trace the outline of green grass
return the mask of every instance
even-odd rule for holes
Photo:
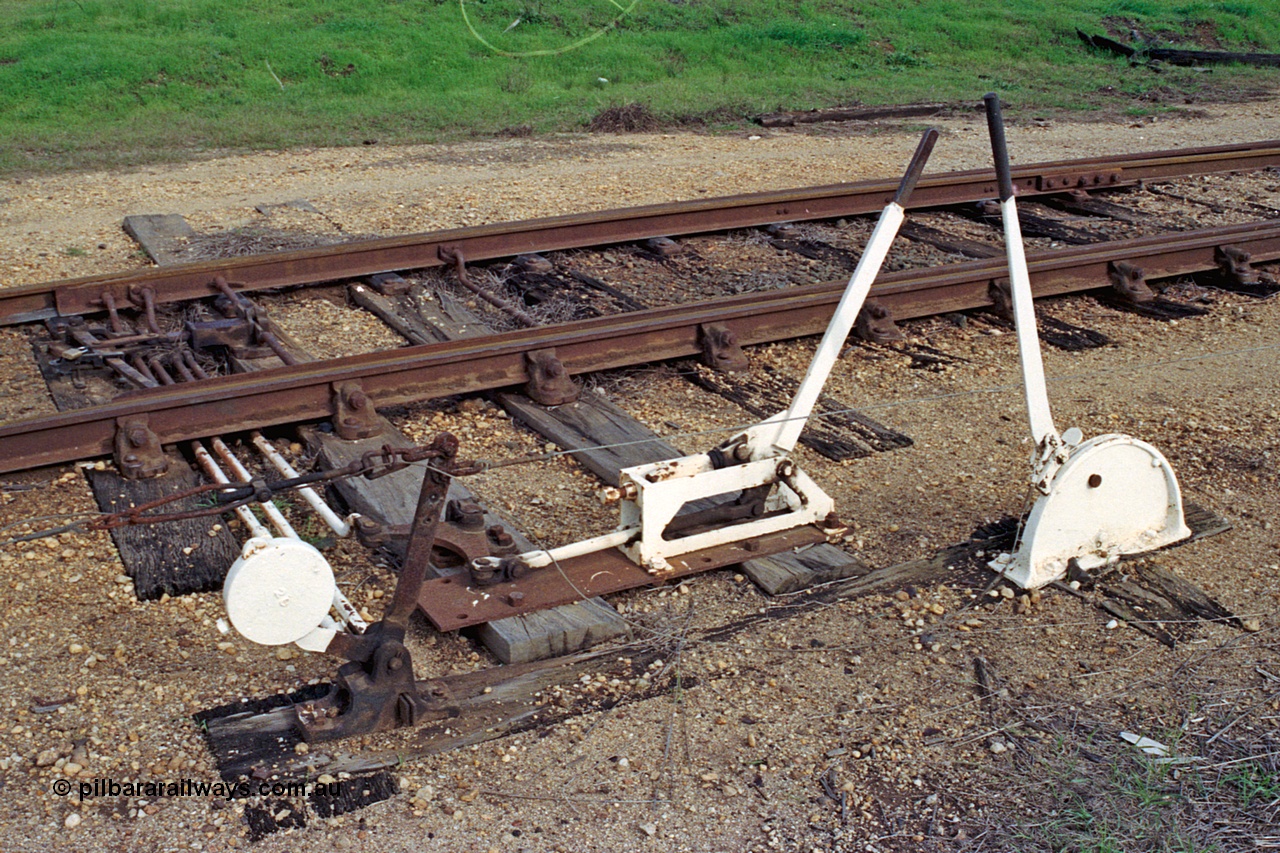
[[[1234,791],[1241,809],[1248,809],[1257,803],[1273,803],[1280,800],[1280,772],[1267,769],[1257,762],[1247,762],[1238,766],[1225,776],[1222,781]]]
[[[997,88],[1014,110],[1100,109],[1116,99],[1098,92],[1107,85],[1130,97],[1159,86],[1196,96],[1274,86],[1274,70],[1219,68],[1211,76],[1173,68],[1160,75],[1081,47],[1074,28],[1100,33],[1107,18],[1170,42],[1211,31],[1226,49],[1280,52],[1280,20],[1269,1],[1162,3],[1155,0],[1053,0],[974,4],[957,0],[584,0],[447,0],[281,0],[273,5],[234,0],[32,0],[0,4],[0,173],[174,160],[212,151],[448,139],[518,127],[547,131],[582,129],[597,112],[612,105],[640,103],[666,122],[734,123],[760,112],[862,102],[972,101]]]
[[[983,849],[1014,849],[1028,853],[1226,853],[1253,848],[1250,838],[1271,834],[1280,801],[1280,776],[1266,745],[1252,745],[1243,757],[1236,755],[1239,745],[1216,752],[1204,734],[1193,738],[1181,727],[1152,730],[1152,737],[1167,745],[1172,763],[1139,752],[1113,734],[1081,729],[1061,733],[1031,748],[1032,759],[1021,768],[1026,777],[1012,779],[1012,787],[1031,795],[1036,807],[1022,817],[995,827],[995,846]]]
[[[1171,767],[1142,756],[1115,752],[1112,763],[1099,767],[1087,766],[1067,750],[1057,757],[1062,763],[1053,769],[1059,778],[1055,786],[1058,802],[1048,818],[1038,823],[1034,831],[1022,835],[1023,840],[1041,849],[1087,853],[1135,853],[1148,850],[1154,853],[1208,852],[1216,847],[1184,826],[1188,799],[1184,792],[1185,782],[1174,779]]]

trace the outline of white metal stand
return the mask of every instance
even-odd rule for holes
[[[1031,460],[1031,484],[1041,493],[1021,529],[1017,549],[988,563],[1023,588],[1034,589],[1065,576],[1072,560],[1085,570],[1116,562],[1121,556],[1149,551],[1186,538],[1191,534],[1185,523],[1179,485],[1171,466],[1155,447],[1124,434],[1106,434],[1082,443],[1083,433],[1075,427],[1059,434],[1051,416],[1034,310],[1032,291],[1018,218],[998,97],[990,93],[985,99],[1000,191],[1016,331],[1031,434],[1035,447]]]
[[[834,502],[790,457],[904,218],[904,206],[938,137],[931,129],[923,137],[892,201],[885,207],[789,408],[729,439],[713,451],[622,469],[619,488],[608,491],[610,498],[620,501],[620,525],[613,533],[548,551],[529,552],[518,557],[530,567],[546,566],[554,561],[618,546],[634,562],[655,575],[670,569],[670,558],[713,547],[812,524],[824,524],[834,509]],[[665,538],[669,527],[684,506],[693,501],[731,495],[765,486],[771,487],[762,516],[720,524],[711,529],[676,538]],[[493,570],[501,563],[495,558],[483,558],[475,563]]]

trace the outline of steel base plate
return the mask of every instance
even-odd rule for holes
[[[482,587],[469,584],[469,575],[461,574],[429,580],[423,584],[418,606],[437,629],[445,632],[633,588],[653,585],[765,556],[825,542],[827,536],[813,526],[805,526],[748,540],[710,548],[670,559],[672,570],[653,576],[632,562],[618,550],[612,549],[570,559],[537,571],[517,581]]]

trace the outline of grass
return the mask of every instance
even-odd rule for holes
[[[1245,762],[1223,776],[1222,781],[1231,790],[1235,792],[1239,806],[1243,810],[1248,810],[1256,804],[1274,804],[1280,800],[1280,773],[1266,768],[1259,762]]]
[[[1171,767],[1146,758],[1115,751],[1108,755],[1109,761],[1097,766],[1089,766],[1068,747],[1048,762],[1055,777],[1056,808],[1051,809],[1047,819],[1021,834],[1023,841],[1036,846],[1029,848],[1088,853],[1136,853],[1140,851],[1171,853],[1178,851],[1208,851],[1215,848],[1183,827],[1182,812],[1188,801],[1183,792],[1183,781],[1174,779]]]
[[[1216,746],[1205,737],[1191,737],[1181,727],[1153,732],[1154,738],[1168,745],[1171,763],[1140,753],[1111,732],[1096,728],[1091,732],[1072,726],[1031,748],[1032,762],[1024,767],[1023,788],[1039,788],[1033,818],[1000,827],[992,849],[1086,853],[1233,853],[1253,848],[1253,839],[1270,835],[1280,813],[1280,777],[1274,751],[1265,744]]]
[[[236,0],[34,0],[0,5],[0,172],[43,171],[183,159],[211,151],[438,140],[526,127],[538,132],[582,129],[606,107],[638,102],[667,123],[734,124],[755,113],[861,102],[972,101],[995,88],[1017,109],[1099,109],[1116,97],[1098,93],[1106,85],[1131,98],[1160,86],[1198,97],[1229,89],[1273,86],[1274,71],[1229,67],[1208,76],[1174,68],[1161,75],[1082,48],[1073,30],[1134,27],[1166,44],[1211,34],[1224,49],[1280,51],[1280,19],[1263,0],[1167,3],[1144,0],[1054,0],[975,4],[952,0],[842,2],[838,0],[405,0],[287,0],[269,5]]]

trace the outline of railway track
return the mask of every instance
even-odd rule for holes
[[[867,223],[852,214],[885,195],[884,181],[620,211],[197,264],[18,289],[1,321],[44,315],[47,335],[35,344],[47,379],[60,385],[61,413],[0,425],[0,473],[113,454],[126,478],[151,477],[170,466],[164,445],[295,424],[331,421],[341,441],[329,447],[326,465],[341,470],[397,435],[376,408],[522,386],[529,397],[503,393],[502,404],[520,422],[560,445],[603,481],[616,484],[618,469],[676,453],[624,413],[594,400],[584,411],[555,408],[577,396],[569,377],[701,355],[712,370],[744,359],[740,347],[820,333],[845,285],[840,275],[856,261]],[[1280,259],[1280,209],[1213,195],[1242,170],[1275,168],[1280,144],[1259,144],[1026,166],[1015,177],[1028,203],[1024,226],[1039,249],[1030,255],[1030,276],[1037,298],[1101,289],[1113,303],[1162,320],[1206,310],[1160,297],[1147,284],[1194,276],[1218,286],[1266,296],[1278,286],[1251,265]],[[900,269],[879,275],[859,322],[859,335],[877,344],[900,338],[895,322],[980,309],[996,324],[1009,315],[1004,260],[982,197],[992,188],[990,174],[972,170],[927,178],[913,204],[939,203],[912,216]],[[296,287],[360,269],[368,274],[347,286],[346,296],[412,345],[315,360],[270,315],[271,296],[249,299],[252,290],[280,284],[283,268],[295,295],[320,293]],[[822,402],[833,429],[810,429],[805,443],[834,460],[909,444],[911,440],[858,415],[836,400]],[[762,417],[784,403],[795,380],[771,373],[736,382],[707,371],[694,382]],[[801,276],[738,292],[739,273],[725,273],[725,245],[742,251],[729,259],[804,270]],[[87,356],[102,378],[129,389],[104,403],[85,397],[78,359]],[[1046,340],[1093,347],[1107,338],[1048,316]],[[416,271],[417,285],[385,271],[409,262],[408,247],[417,263],[452,264],[453,270]],[[378,516],[387,498],[347,493],[346,503]],[[908,353],[921,365],[955,363],[946,353],[928,347]],[[720,232],[725,225],[761,224],[779,214],[792,215],[787,225]],[[468,253],[506,258],[517,249],[539,249],[493,265],[469,264]],[[555,323],[546,307],[566,301],[581,319]],[[590,252],[561,252],[589,233],[604,245]],[[131,504],[183,490],[174,484],[128,498]],[[1173,211],[1152,212],[1151,199],[1174,199]],[[672,235],[635,244],[653,226]],[[834,211],[845,213],[838,221],[799,222]],[[139,595],[170,588],[139,583]],[[557,590],[549,599],[576,599],[572,591]],[[221,563],[206,567],[213,580],[221,576]]]
[[[766,225],[860,215],[877,212],[894,192],[895,181],[883,180],[755,194],[449,230],[407,237],[370,240],[323,248],[24,286],[0,291],[0,325],[44,320],[54,316],[106,311],[103,295],[110,292],[118,305],[129,305],[141,287],[153,288],[157,304],[214,296],[212,281],[217,273],[235,282],[238,290],[247,291],[353,278],[391,271],[428,268],[445,264],[440,250],[460,251],[471,262],[536,253]],[[1041,163],[1014,168],[1013,179],[1019,195],[1026,197],[1131,186],[1144,181],[1263,169],[1280,164],[1280,140],[1227,146]],[[995,197],[994,172],[983,169],[924,177],[912,197],[911,208],[918,209],[974,202]]]
[[[440,266],[448,256],[467,280],[465,262],[588,245],[615,246],[659,234],[668,242],[632,256],[674,267],[670,277],[698,277],[711,264],[699,256],[679,270],[664,256],[680,237],[776,222],[853,216],[883,201],[885,181],[564,217],[172,267],[0,291],[0,325],[42,319],[60,330],[66,344],[91,350],[134,349],[134,358],[103,358],[133,390],[106,404],[0,425],[0,473],[109,454],[123,420],[146,419],[157,443],[334,417],[334,386],[355,388],[376,407],[518,385],[530,381],[528,354],[549,349],[570,376],[703,353],[708,326],[715,324],[742,344],[759,344],[820,332],[844,282],[835,280],[658,307],[601,280],[589,263],[570,261],[552,276],[536,275],[526,303],[579,286],[613,304],[587,310],[588,319],[300,364],[263,328],[248,328],[259,310],[243,294],[258,289],[384,275],[387,271]],[[1081,186],[1129,190],[1140,182],[1273,167],[1280,162],[1280,143],[1258,144],[1022,167],[1014,176],[1024,197],[1053,199],[1069,216],[1036,218],[1050,248],[1031,253],[1031,271],[1038,298],[1114,285],[1131,298],[1150,299],[1145,282],[1213,272],[1225,286],[1247,287],[1256,277],[1248,264],[1280,259],[1280,224],[1274,219],[1189,229],[1185,221],[1153,227],[1150,214],[1078,192]],[[1003,261],[998,256],[960,261],[964,254],[997,255],[998,245],[942,234],[936,228],[914,224],[915,242],[951,263],[881,274],[870,299],[889,326],[893,321],[990,307],[999,300]],[[263,354],[286,354],[284,365],[209,378],[190,352],[165,366],[139,356],[136,349],[202,338],[227,345],[228,323],[241,335],[261,334]],[[977,228],[988,227],[964,205],[988,197],[994,186],[988,172],[971,171],[924,178],[912,205],[963,211]],[[851,240],[796,237],[794,225],[767,238],[782,264],[807,263],[819,272],[838,273],[857,255]],[[198,330],[156,326],[156,311],[215,294],[238,304],[239,319],[205,324]],[[352,295],[411,341],[427,341],[380,295],[361,287]],[[1061,240],[1078,243],[1098,236],[1075,223],[1087,220],[1155,233],[1062,248]],[[466,281],[480,296],[514,313],[517,326],[537,322],[509,299]],[[87,332],[79,318],[110,312],[107,328]],[[1250,219],[1268,209],[1253,204]]]

